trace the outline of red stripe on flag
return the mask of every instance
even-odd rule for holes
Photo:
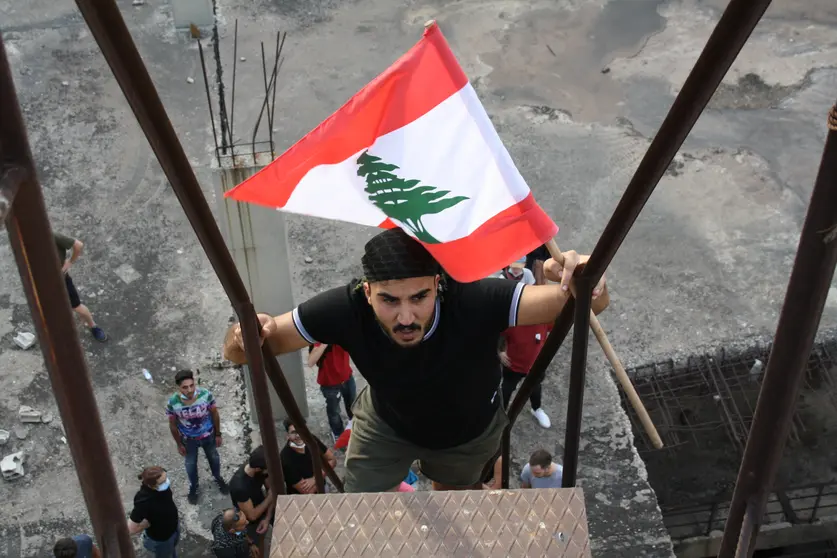
[[[453,241],[437,244],[423,244],[452,278],[459,282],[469,282],[481,279],[499,271],[504,264],[497,266],[497,262],[511,263],[554,237],[559,229],[541,208],[530,193],[525,199],[494,216],[483,224],[468,236]]]
[[[226,193],[225,197],[275,208],[283,207],[302,178],[314,167],[342,162],[352,155],[372,145],[377,138],[407,125],[424,115],[467,84],[468,80],[455,58],[437,24],[426,29],[422,39],[391,66],[363,88],[338,110],[262,170]]]

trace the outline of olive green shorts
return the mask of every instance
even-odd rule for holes
[[[366,388],[358,396],[353,406],[353,424],[346,455],[346,469],[345,486],[346,492],[384,492],[399,486],[406,476],[413,462],[419,459],[422,473],[433,481],[447,485],[466,487],[480,482],[481,472],[488,460],[493,457],[500,445],[502,433],[508,421],[502,404],[485,431],[476,438],[462,445],[440,450],[433,450],[420,447],[399,437],[389,425],[380,418],[373,406],[370,390]]]

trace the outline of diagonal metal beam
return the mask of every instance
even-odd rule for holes
[[[134,557],[134,549],[124,518],[125,514],[89,374],[68,300],[42,193],[28,141],[1,32],[0,34],[0,162],[11,165],[15,172],[3,175],[2,186],[9,203],[7,220],[9,237],[40,344],[44,360],[95,535],[105,556]]]
[[[580,276],[589,279],[591,285],[595,285],[604,273],[671,162],[770,3],[770,0],[731,0],[681,89],[660,128],[634,174]],[[508,413],[511,428],[535,386],[545,378],[546,370],[571,328],[574,304],[570,301],[558,317],[538,357],[510,405]],[[583,389],[570,389],[568,407],[580,411],[583,398]],[[578,434],[574,433],[564,441],[578,448]],[[504,443],[500,451],[504,461],[509,459],[509,447]]]
[[[155,87],[114,0],[77,0],[77,4],[152,148],[215,272],[242,323],[243,331],[258,332],[259,324],[248,318],[251,301],[189,161],[169,119]],[[266,451],[270,476],[276,479],[282,478],[276,432],[269,396],[269,386],[263,363],[283,376],[280,365],[265,346],[260,357],[252,352],[258,346],[250,341],[246,351],[261,435]],[[318,447],[317,440],[307,427],[298,407],[285,393],[279,393],[280,400],[304,441],[312,447]],[[283,493],[285,486],[274,486],[274,493]],[[321,467],[314,467],[320,480],[322,476]],[[322,465],[327,471],[331,468],[326,461]],[[316,463],[320,457],[316,455],[312,458]]]

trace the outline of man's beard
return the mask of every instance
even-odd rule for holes
[[[428,331],[431,324],[435,316],[435,310],[423,327],[419,324],[415,322],[408,325],[399,324],[393,327],[389,327],[384,324],[376,317],[376,319],[382,329],[390,338],[395,343],[402,347],[411,347],[417,345],[423,338],[424,332]],[[416,332],[421,334],[417,339],[406,345],[398,341],[397,334],[401,332]]]

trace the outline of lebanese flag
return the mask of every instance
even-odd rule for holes
[[[423,244],[452,278],[467,283],[491,275],[553,237],[559,229],[540,208],[512,160],[435,21],[427,27],[421,40],[395,63],[357,93],[346,104],[262,170],[225,194],[229,197],[290,212],[384,228],[399,226]]]

